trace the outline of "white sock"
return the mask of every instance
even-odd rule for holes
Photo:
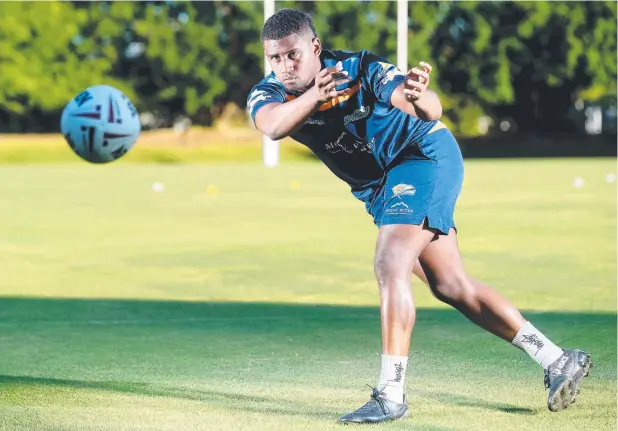
[[[399,403],[403,402],[405,376],[407,368],[408,357],[382,354],[382,359],[381,370],[378,388],[387,399]]]
[[[529,322],[527,321],[520,329],[513,340],[512,344],[523,350],[533,359],[545,369],[563,355],[563,350],[557,346],[548,339],[537,329]]]

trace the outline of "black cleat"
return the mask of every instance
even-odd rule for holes
[[[589,354],[580,350],[564,350],[563,355],[559,358],[545,370],[545,387],[549,389],[548,400],[548,407],[550,411],[556,412],[566,408],[572,403],[574,403],[579,392],[579,385],[582,379],[589,375],[589,370],[592,366],[591,358]]]
[[[396,403],[385,398],[377,388],[373,388],[373,392],[369,401],[357,410],[351,413],[345,415],[340,418],[340,423],[376,423],[404,418],[409,415],[408,405],[404,394],[403,403]]]

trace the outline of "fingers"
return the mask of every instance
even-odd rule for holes
[[[414,68],[409,72],[419,77],[419,82],[425,83],[429,81],[429,73],[424,70],[422,70],[418,68]]]
[[[426,90],[429,83],[432,67],[427,62],[421,61],[419,63],[419,67],[415,67],[410,69],[405,79],[403,92],[406,98],[410,102],[412,102],[419,99],[424,91]]]
[[[404,81],[404,85],[403,92],[407,101],[409,102],[413,102],[419,99],[428,86],[430,78],[430,74],[432,70],[432,67],[428,62],[420,61],[418,66],[409,70]]]
[[[320,71],[316,76],[316,79],[325,78],[330,72],[331,74],[333,70],[332,70],[333,68],[325,68],[321,70]]]
[[[323,88],[332,83],[334,82],[338,83],[335,85],[340,85],[351,81],[346,72],[346,73],[337,75],[333,74],[328,75],[327,77],[317,82],[317,86],[321,88]]]
[[[347,95],[352,91],[348,88],[340,90],[336,90],[336,87],[346,84],[352,81],[348,76],[348,72],[344,70],[341,62],[339,62],[334,66],[322,69],[316,76],[315,82],[316,90],[318,91],[320,100],[325,101],[338,97]]]
[[[318,76],[318,80],[321,82],[328,82],[332,79],[337,79],[348,76],[348,72],[347,71],[339,70],[335,70],[332,68],[326,68],[322,70]]]
[[[419,89],[405,89],[404,87],[403,92],[404,94],[412,96],[421,96],[419,95],[423,92]]]
[[[316,85],[321,88],[326,86],[333,82],[337,82],[342,81],[349,82],[348,73],[347,71],[341,71],[335,72],[328,73],[323,77],[316,80]]]
[[[329,93],[329,97],[330,97],[333,99],[338,97],[345,96],[351,92],[351,89],[347,88],[349,89],[344,89],[339,91],[333,90]]]
[[[346,71],[343,71],[339,72],[334,72],[329,75],[335,79],[339,79],[344,78],[348,76],[348,72]]]
[[[411,101],[417,100],[421,97],[422,91],[418,89],[414,89],[412,90],[404,88],[403,93],[405,94],[406,100]]]
[[[416,81],[412,80],[414,79],[406,78],[406,81],[404,90],[416,90],[421,91],[425,90],[427,86],[426,83]]]
[[[333,81],[323,87],[323,91],[325,92],[329,92],[337,87],[337,86],[345,84],[351,81],[352,80],[345,78],[347,79],[336,80],[338,81]]]
[[[431,73],[432,69],[432,67],[429,63],[422,61],[419,64],[420,66],[424,68],[427,74]]]
[[[427,62],[421,61],[418,65],[422,68],[416,67],[413,68],[408,71],[408,78],[413,78],[413,80],[423,83],[428,83],[430,78],[430,74],[432,70],[432,66]]]
[[[343,73],[347,74],[347,72],[343,71],[343,67],[341,61],[340,61],[334,66],[322,69],[318,74],[317,77],[322,78],[324,78],[331,74],[339,72],[339,73]]]

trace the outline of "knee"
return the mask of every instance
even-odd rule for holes
[[[375,275],[380,289],[385,289],[392,286],[395,287],[403,283],[409,288],[409,283],[412,271],[412,265],[407,261],[396,255],[385,253],[380,253],[376,255],[374,265]]]
[[[431,289],[434,296],[439,300],[445,303],[452,305],[463,303],[470,303],[474,301],[476,297],[476,292],[473,284],[466,274],[452,274],[431,284]]]
[[[411,225],[387,225],[381,227],[378,237],[374,261],[374,270],[380,288],[394,286],[398,288],[403,284],[407,285],[408,290],[414,264],[417,260],[420,253],[431,239],[434,234],[433,231],[424,231],[421,226]]]

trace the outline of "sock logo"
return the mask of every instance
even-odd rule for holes
[[[397,382],[401,382],[402,380],[404,369],[404,368],[401,362],[399,364],[395,364],[395,379],[389,381]]]
[[[523,335],[522,338],[522,343],[527,343],[538,348],[537,349],[535,356],[538,352],[544,345],[543,341],[535,334],[531,334],[527,335]]]

